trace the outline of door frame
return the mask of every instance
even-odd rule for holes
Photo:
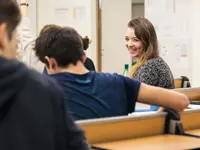
[[[97,56],[96,54],[97,62],[97,71],[100,72],[102,71],[102,10],[100,0],[96,0],[96,37],[97,41],[96,48],[97,54],[96,52]]]

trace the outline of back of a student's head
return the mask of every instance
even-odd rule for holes
[[[84,53],[83,48],[83,44],[82,40],[80,36],[75,29],[68,27],[63,27],[55,26],[50,28],[45,31],[36,39],[35,48],[36,55],[38,56],[39,60],[46,64],[47,68],[49,67],[54,68],[52,67],[57,66],[63,68],[64,68],[71,64],[76,65],[78,61],[82,61],[82,60]]]
[[[16,57],[17,39],[16,31],[15,31],[18,24],[19,24],[21,17],[20,11],[17,3],[16,0],[0,0],[0,37],[1,35],[0,42],[0,54],[5,57],[7,58],[11,58]]]
[[[41,30],[39,34],[40,35],[44,33],[44,32],[52,27],[57,27],[57,25],[53,24],[48,24],[44,26]]]

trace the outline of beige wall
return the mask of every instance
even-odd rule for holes
[[[192,82],[192,86],[199,87],[200,87],[200,43],[200,38],[199,40],[200,34],[200,16],[199,18],[200,10],[200,1],[198,0],[193,0],[193,8],[192,13],[193,15],[191,16],[193,21],[192,24],[193,25],[192,30],[193,28],[192,35],[193,36],[192,43],[192,51],[191,49],[192,55]]]

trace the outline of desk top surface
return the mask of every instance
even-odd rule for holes
[[[102,148],[110,149],[115,150],[125,150],[123,149],[130,150],[136,149],[141,150],[151,149],[158,150],[164,150],[177,149],[175,150],[183,149],[200,148],[200,139],[196,138],[188,137],[184,136],[172,135],[159,135],[157,136],[147,137],[143,138],[133,139],[118,141],[110,142],[106,143],[96,144],[94,146]],[[200,130],[197,131],[200,132]]]
[[[193,130],[188,130],[184,132],[191,134],[198,135],[200,136],[200,129],[197,129]]]

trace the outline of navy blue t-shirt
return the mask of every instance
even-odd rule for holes
[[[71,113],[74,120],[79,120],[97,118],[107,117],[118,116],[126,115],[134,111],[140,86],[140,82],[136,80],[116,74],[100,73],[95,72],[91,71],[85,74],[80,75],[69,73],[59,73],[51,76],[56,79],[63,88],[65,95],[65,99],[68,106],[69,112]]]

